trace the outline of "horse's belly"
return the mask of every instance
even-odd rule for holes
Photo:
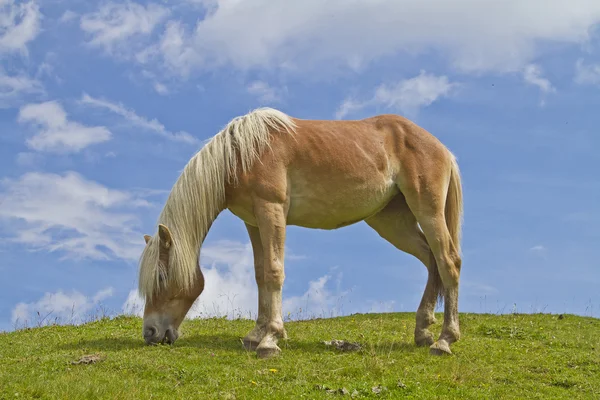
[[[353,224],[373,215],[382,209],[399,191],[393,181],[381,178],[369,182],[348,182],[343,179],[335,183],[325,184],[318,182],[291,182],[290,205],[287,222],[290,225],[319,229],[334,229]]]

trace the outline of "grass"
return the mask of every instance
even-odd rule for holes
[[[510,399],[600,399],[600,320],[572,315],[522,314],[494,315],[460,314],[463,339],[453,345],[454,356],[431,357],[426,349],[413,346],[414,313],[390,313],[386,314],[366,314],[285,323],[290,339],[280,343],[284,354],[276,359],[262,360],[242,349],[241,339],[253,326],[253,321],[218,318],[183,322],[181,338],[172,346],[146,346],[141,339],[141,318],[119,316],[77,326],[47,326],[0,334],[0,398],[91,399],[95,398],[126,399],[166,398],[249,399],[415,398]],[[344,339],[363,344],[362,351],[345,353],[326,347],[323,340]],[[83,356],[97,353],[102,359],[92,364],[71,364]],[[440,329],[439,322],[432,328],[437,335]]]

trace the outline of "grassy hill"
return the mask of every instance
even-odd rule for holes
[[[361,398],[560,399],[600,399],[600,320],[570,315],[485,315],[461,314],[462,340],[453,345],[454,356],[431,357],[427,349],[413,346],[414,313],[391,313],[362,315],[286,323],[290,340],[280,343],[283,353],[278,359],[262,360],[242,349],[240,340],[253,325],[253,321],[216,319],[185,321],[182,327],[182,337],[174,346],[146,346],[141,339],[141,319],[128,316],[102,320],[79,326],[53,326],[0,334],[0,398],[47,398],[74,399],[81,398],[142,399],[155,398],[184,399],[306,399]],[[344,339],[362,344],[360,351],[342,352],[322,343],[333,339]],[[97,362],[73,364],[86,355],[98,356]],[[433,329],[439,334],[439,322]]]

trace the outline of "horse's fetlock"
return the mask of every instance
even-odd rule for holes
[[[268,332],[278,337],[283,337],[285,332],[284,325],[283,321],[272,321],[268,323],[266,327]]]

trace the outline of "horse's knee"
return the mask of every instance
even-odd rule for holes
[[[264,283],[268,289],[277,290],[281,288],[283,284],[285,277],[284,267],[282,262],[278,261],[274,261],[265,266],[263,277]]]

